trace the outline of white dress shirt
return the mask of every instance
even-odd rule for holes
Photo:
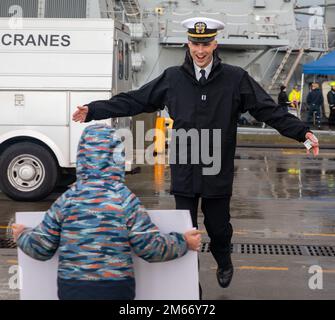
[[[194,63],[194,67],[196,78],[199,82],[199,78],[200,79],[202,75],[201,76],[200,70],[204,69],[206,73],[205,74],[206,79],[207,79],[211,71],[213,63],[213,58],[210,63],[207,67],[203,68],[202,68],[198,66],[197,66],[195,62],[192,63]]]

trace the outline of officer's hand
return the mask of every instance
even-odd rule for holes
[[[191,230],[184,233],[184,235],[185,241],[186,239],[188,249],[196,251],[200,251],[201,243],[201,231],[194,229]]]
[[[319,154],[319,145],[318,140],[315,135],[310,132],[308,132],[307,134],[306,132],[305,138],[310,140],[312,143],[312,147],[313,155],[316,156]],[[307,154],[311,153],[309,152],[311,151],[307,150]]]
[[[86,117],[88,113],[88,107],[86,106],[78,106],[76,111],[74,113],[72,117],[72,119],[73,121],[82,123],[85,122]]]

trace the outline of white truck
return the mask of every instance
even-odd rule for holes
[[[82,131],[87,124],[74,123],[71,119],[76,107],[94,100],[107,99],[122,91],[128,91],[131,87],[130,34],[127,26],[111,19],[33,19],[25,18],[15,24],[8,18],[0,20],[0,190],[14,200],[34,201],[41,199],[51,193],[60,177],[61,172],[68,169],[75,168],[77,144]],[[129,117],[104,121],[115,127],[131,127],[131,121]]]

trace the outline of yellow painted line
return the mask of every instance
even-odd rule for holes
[[[304,150],[296,150],[292,151],[282,151],[282,154],[286,155],[301,154],[306,154],[306,151]]]
[[[290,269],[287,267],[273,267],[255,266],[239,266],[241,267],[237,267],[237,269],[242,270],[249,270],[266,271],[287,271]]]
[[[10,264],[16,264],[19,262],[16,260],[7,260],[6,262]]]
[[[268,267],[250,266],[239,266],[241,267],[236,267],[236,269],[243,270],[248,270],[265,271],[287,271],[290,269],[286,267]],[[213,266],[209,268],[212,270],[216,270],[217,268],[217,266]]]
[[[309,236],[313,236],[330,237],[335,237],[335,234],[329,233],[299,233],[296,235]],[[244,230],[242,231],[234,231],[233,233],[237,235],[243,235],[251,233],[260,233],[260,231],[254,230]],[[287,234],[285,232],[279,231],[273,231],[270,233],[279,235],[283,234]],[[332,225],[328,225],[332,227],[334,226]]]
[[[321,272],[326,273],[335,273],[335,272],[334,268],[333,270],[331,269],[326,270],[328,269],[324,270]]]
[[[335,237],[335,234],[319,233],[303,233],[304,236],[316,236],[331,237]]]
[[[282,154],[285,155],[292,155],[297,154],[301,155],[306,154],[306,151],[302,149],[301,150],[299,149],[300,150],[296,149],[298,150],[288,151],[282,151]],[[322,156],[334,156],[334,153],[323,153],[322,151]]]

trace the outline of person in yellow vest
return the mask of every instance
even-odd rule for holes
[[[293,108],[297,109],[300,103],[301,93],[298,85],[295,85],[291,92],[290,92],[289,96],[289,100],[291,103],[290,107]]]

